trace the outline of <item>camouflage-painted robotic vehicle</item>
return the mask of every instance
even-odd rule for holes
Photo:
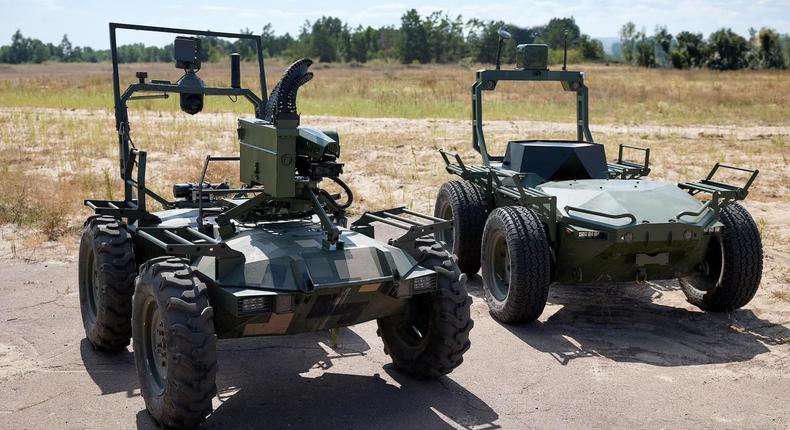
[[[296,105],[297,89],[312,78],[307,58],[292,64],[267,99],[261,41],[258,36],[110,23],[116,124],[120,149],[120,174],[125,188],[124,201],[88,200],[84,203],[97,213],[85,222],[79,254],[79,286],[82,315],[87,338],[97,349],[124,350],[131,340],[143,398],[152,417],[167,427],[189,428],[201,422],[211,412],[217,368],[216,343],[218,338],[289,334],[338,328],[376,319],[386,351],[397,368],[416,377],[436,377],[449,373],[462,362],[472,324],[464,279],[452,256],[431,238],[438,231],[451,227],[451,222],[399,208],[365,214],[347,230],[345,213],[353,198],[350,188],[341,180],[340,145],[337,133],[300,126]],[[238,119],[239,156],[207,156],[198,182],[173,186],[174,200],[169,200],[146,187],[146,152],[133,146],[126,103],[138,99],[165,98],[176,92],[183,111],[194,115],[202,110],[204,96],[228,96],[246,99],[254,107],[254,117]],[[174,43],[176,66],[185,70],[179,81],[147,80],[145,72],[137,72],[137,81],[121,93],[115,35],[121,29],[250,40],[256,45],[261,95],[240,86],[239,56],[231,56],[231,86],[207,87],[197,74],[201,64],[200,38],[179,36]],[[241,186],[206,182],[206,170],[217,162],[239,162]],[[384,243],[372,238],[374,221],[405,229],[403,236]],[[336,183],[346,198],[319,187],[324,179]],[[153,201],[163,210],[148,210]]]
[[[519,60],[515,69],[501,70],[498,57],[495,70],[478,70],[472,90],[473,148],[482,155],[482,165],[466,165],[458,155],[441,151],[448,172],[462,178],[443,185],[438,193],[434,216],[454,220],[454,230],[436,234],[458,256],[460,269],[470,277],[480,271],[491,315],[506,323],[536,320],[545,308],[551,283],[583,283],[677,279],[690,302],[707,311],[729,311],[746,305],[755,295],[761,280],[763,254],[759,230],[749,213],[735,201],[744,199],[758,172],[717,163],[704,180],[677,184],[643,179],[649,174],[649,150],[620,145],[617,161],[607,162],[604,146],[594,142],[588,126],[588,92],[582,72],[548,70],[546,45],[518,45]],[[483,130],[483,94],[496,89],[498,81],[559,82],[564,90],[575,93],[577,110],[576,139],[567,141],[522,139],[508,142],[504,155],[489,155]],[[726,168],[745,172],[744,185],[725,184],[714,176]],[[637,162],[624,159],[624,150],[642,151],[644,158]],[[500,29],[500,49],[509,34]],[[704,202],[694,195],[708,195]]]

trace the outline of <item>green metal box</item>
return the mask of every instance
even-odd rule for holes
[[[295,185],[294,178],[295,172],[296,140],[297,128],[276,127],[267,121],[254,118],[239,118],[238,123],[238,134],[240,142],[240,181],[250,185],[263,185],[266,193],[276,198],[284,198],[295,197]]]
[[[517,68],[522,69],[527,69],[544,70],[548,69],[548,46],[544,44],[519,44],[517,47]]]

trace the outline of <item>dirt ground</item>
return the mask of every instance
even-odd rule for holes
[[[689,305],[674,283],[597,286],[554,286],[549,304],[538,323],[508,326],[497,323],[488,315],[478,275],[469,282],[475,325],[463,366],[439,381],[416,381],[402,375],[389,364],[372,322],[341,330],[338,347],[331,348],[327,332],[288,337],[229,340],[219,342],[218,396],[205,428],[349,428],[479,429],[550,428],[789,428],[790,416],[790,305],[768,294],[787,282],[769,271],[757,296],[746,308],[729,314],[706,314]],[[66,429],[155,428],[141,399],[131,349],[114,355],[98,352],[85,340],[80,318],[75,258],[54,258],[62,254],[74,256],[74,242],[43,249],[29,260],[3,258],[0,295],[0,429],[62,428]]]

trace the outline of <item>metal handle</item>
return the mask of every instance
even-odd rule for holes
[[[608,214],[588,209],[573,207],[569,206],[565,206],[564,209],[569,215],[571,211],[579,212],[611,219],[629,218],[631,220],[630,224],[636,223],[636,218],[633,214],[629,213],[615,214]]]
[[[676,219],[680,220],[682,218],[680,217],[689,216],[698,216],[702,215],[702,213],[710,207],[711,203],[711,201],[709,201],[704,204],[700,210],[696,211],[683,211],[681,212],[676,215]]]

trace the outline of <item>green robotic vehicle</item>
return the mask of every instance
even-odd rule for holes
[[[216,339],[289,334],[338,328],[376,319],[385,349],[398,369],[416,377],[440,377],[462,363],[472,325],[465,279],[454,259],[432,236],[437,232],[451,227],[453,222],[399,208],[364,214],[347,229],[346,210],[354,200],[350,188],[342,181],[339,136],[334,132],[301,126],[296,104],[298,88],[312,78],[309,58],[293,63],[267,98],[260,36],[110,23],[116,125],[120,150],[120,173],[124,186],[124,200],[85,200],[85,204],[97,213],[85,221],[79,253],[79,288],[82,316],[87,339],[99,350],[124,350],[131,340],[142,394],[151,416],[165,427],[190,428],[202,422],[212,410],[212,399],[216,393]],[[146,186],[146,152],[136,147],[131,140],[127,101],[167,97],[178,93],[181,110],[193,115],[202,111],[204,96],[242,97],[251,103],[255,116],[238,119],[239,155],[206,157],[198,182],[174,185],[171,201]],[[176,66],[185,72],[177,82],[147,80],[146,72],[137,72],[137,81],[121,93],[116,42],[117,29],[179,34],[174,43]],[[200,37],[219,37],[249,40],[256,45],[261,94],[240,86],[240,56],[232,54],[230,87],[209,87],[197,76],[201,66]],[[208,168],[220,162],[239,162],[241,186],[205,182]],[[374,239],[374,223],[384,223],[404,230],[403,235],[386,243]],[[329,180],[343,190],[344,198],[319,186]],[[151,202],[162,209],[149,211]]]
[[[754,296],[761,281],[763,253],[759,230],[752,217],[737,201],[745,198],[758,172],[717,163],[704,180],[675,184],[644,179],[649,173],[649,150],[620,145],[617,161],[607,162],[604,146],[594,141],[588,125],[588,92],[582,72],[547,69],[548,46],[527,44],[519,45],[516,69],[502,70],[498,54],[495,70],[478,70],[472,90],[473,148],[482,156],[482,165],[466,165],[458,155],[441,151],[448,172],[462,179],[443,184],[437,196],[434,216],[454,220],[454,230],[439,232],[436,237],[454,251],[462,271],[471,277],[480,270],[490,313],[501,322],[512,323],[536,320],[546,305],[550,284],[563,284],[677,279],[689,302],[707,311],[729,311],[746,305]],[[555,82],[576,96],[576,140],[516,140],[508,142],[504,155],[490,155],[483,130],[483,94],[495,90],[498,81]],[[731,185],[715,178],[724,168],[743,171],[744,185]],[[500,29],[499,51],[510,35]],[[639,155],[639,161],[624,159],[624,150]],[[694,197],[706,195],[704,202]]]

